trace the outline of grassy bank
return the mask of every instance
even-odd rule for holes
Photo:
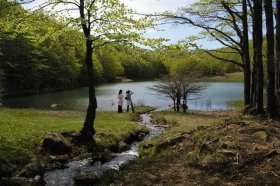
[[[37,154],[37,148],[44,136],[48,132],[60,132],[69,131],[80,132],[85,116],[85,112],[75,111],[45,111],[30,109],[12,109],[0,108],[0,159],[7,161],[14,164],[21,165],[28,163],[31,157]],[[136,125],[136,114],[128,113],[124,113],[120,114],[115,112],[98,112],[95,124],[95,128],[97,132],[95,136],[95,139],[98,144],[104,148],[114,146],[120,143],[130,135],[137,132],[147,130],[142,126]],[[152,109],[148,107],[144,107],[140,108],[136,108],[136,111],[141,112]]]
[[[236,72],[234,73],[226,73],[225,75],[221,76],[205,77],[204,76],[203,81],[210,82],[243,82],[244,80],[243,72]]]
[[[142,146],[140,159],[123,168],[123,170],[114,177],[115,181],[111,185],[212,185],[279,185],[280,155],[280,123],[272,120],[262,120],[249,116],[245,116],[233,111],[201,112],[190,112],[186,114],[165,111],[157,113],[153,119],[159,124],[167,127],[165,133],[149,141],[144,142]]]
[[[154,114],[153,119],[154,123],[165,126],[167,129],[163,134],[156,137],[149,141],[144,142],[142,145],[143,146],[147,145],[152,144],[153,148],[142,149],[140,155],[145,158],[146,157],[150,157],[158,153],[156,149],[158,149],[157,146],[162,142],[173,137],[180,133],[184,132],[188,132],[195,129],[199,126],[212,126],[219,125],[223,122],[225,113],[211,112],[198,112],[190,111],[187,113],[179,113],[171,111],[161,111]],[[164,153],[164,151],[161,152]]]

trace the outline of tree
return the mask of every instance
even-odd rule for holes
[[[277,0],[276,3],[276,31],[275,35],[276,37],[275,54],[275,88],[277,100],[276,112],[277,114],[278,120],[280,120],[280,0]]]
[[[272,0],[265,0],[264,2],[264,6],[266,18],[266,30],[267,30],[266,34],[267,44],[266,48],[267,54],[267,72],[268,76],[267,85],[267,112],[269,116],[273,118],[276,116],[277,110],[276,105],[275,78],[275,72],[274,53],[274,49],[273,51],[274,45],[274,26],[273,13]]]
[[[256,82],[252,86],[252,94],[254,94],[255,92],[256,100],[253,100],[252,104],[257,106],[257,107],[252,109],[256,109],[256,113],[258,114],[262,114],[264,112],[263,107],[263,87],[264,89],[263,83],[264,79],[263,70],[262,49],[263,45],[262,24],[262,1],[260,0],[253,0],[253,43],[254,41],[253,47],[254,59],[253,78],[252,82]]]
[[[187,104],[187,100],[190,95],[192,95],[196,94],[200,92],[207,87],[206,86],[206,85],[202,83],[197,82],[197,78],[198,76],[192,73],[186,75],[168,76],[159,80],[156,85],[150,88],[155,91],[172,99],[173,103],[173,110],[179,112],[181,103],[181,99],[185,100],[184,101],[183,104],[184,113],[186,108],[188,108]]]
[[[172,23],[183,24],[188,24],[203,30],[199,37],[194,37],[190,40],[191,44],[195,40],[205,38],[216,41],[232,50],[229,51],[213,50],[202,50],[214,58],[226,62],[232,63],[242,68],[244,72],[244,102],[245,106],[250,106],[250,85],[251,81],[250,60],[249,54],[248,33],[247,6],[247,1],[245,0],[239,1],[235,0],[227,1],[223,0],[219,1],[211,0],[201,0],[198,2],[194,3],[189,7],[185,7],[180,9],[174,13],[166,13],[161,15],[167,22],[171,20]],[[241,59],[241,62],[233,59],[225,58],[215,54],[225,53],[239,55]],[[196,44],[192,44],[196,49],[200,49]]]
[[[128,9],[118,0],[54,0],[50,0],[51,4],[57,5],[61,4],[65,5],[65,9],[58,11],[60,12],[64,10],[70,15],[74,15],[68,19],[73,23],[78,23],[82,29],[85,41],[86,50],[85,61],[87,68],[89,92],[89,102],[86,116],[83,127],[81,131],[81,139],[88,141],[88,140],[92,140],[94,133],[95,135],[94,122],[96,116],[97,102],[95,92],[95,80],[93,68],[94,66],[93,58],[92,58],[94,50],[109,43],[126,41],[139,41],[139,30],[151,25],[146,18],[141,19],[137,19],[132,15],[132,11]],[[75,13],[74,12],[78,13],[78,16],[74,17]]]

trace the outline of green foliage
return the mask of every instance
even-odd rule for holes
[[[123,66],[124,70],[124,75],[132,79],[141,79],[145,78],[146,79],[157,78],[168,73],[167,67],[164,65],[163,60],[162,60],[157,56],[157,52],[153,51],[148,51],[143,49],[137,48],[133,47],[135,48],[127,48],[126,53],[120,53],[119,56]]]
[[[107,48],[103,48],[103,50],[99,50],[99,51],[97,55],[103,70],[103,78],[108,81],[113,81],[117,75],[122,75],[123,73],[123,68],[121,64],[120,59],[118,58],[116,50],[105,47]]]

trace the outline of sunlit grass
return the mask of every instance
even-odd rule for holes
[[[71,131],[78,132],[81,130],[85,117],[85,112],[77,111],[46,111],[31,109],[12,109],[0,108],[0,158],[7,159],[16,159],[20,157],[27,159],[31,156],[36,153],[36,148],[40,143],[44,135],[48,132],[56,132]],[[105,136],[109,136],[110,139],[101,138],[96,140],[101,144],[107,146],[113,145],[109,143],[117,143],[125,138],[126,136],[139,130],[145,130],[142,126],[136,125],[134,121],[130,120],[135,116],[131,113],[124,113],[120,114],[116,112],[98,112],[97,117],[95,122],[96,136],[98,139],[99,134],[105,134]],[[150,108],[138,108],[135,110],[143,112]]]
[[[175,135],[179,133],[186,132],[188,132],[195,129],[199,126],[212,126],[221,124],[224,120],[224,117],[221,117],[215,114],[215,112],[198,112],[190,111],[186,113],[179,113],[171,111],[161,111],[156,113],[155,112],[154,120],[160,124],[167,125],[169,126],[166,131],[162,134],[158,136],[155,137],[146,143],[154,144],[155,146],[165,140],[170,138]],[[141,152],[141,156],[150,156],[154,154],[154,148],[148,148],[150,149],[142,150]]]
[[[236,72],[234,73],[227,73],[223,76],[219,76],[207,77],[203,78],[204,81],[213,82],[243,82],[244,80],[243,72]]]

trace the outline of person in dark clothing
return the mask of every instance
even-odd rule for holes
[[[127,100],[127,112],[129,112],[129,106],[131,106],[132,112],[134,112],[133,101],[132,103],[131,95],[135,92],[131,92],[129,89],[127,92],[126,90],[126,95],[125,99]]]

